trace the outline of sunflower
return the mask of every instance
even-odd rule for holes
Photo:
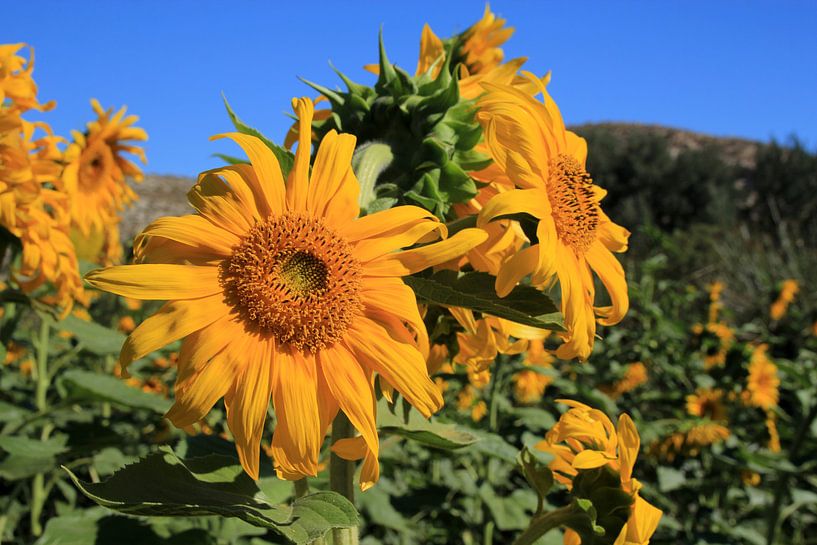
[[[506,20],[498,18],[490,9],[490,5],[486,4],[482,19],[464,31],[460,36],[462,44],[458,52],[466,69],[471,74],[478,74],[490,71],[500,65],[504,57],[504,52],[500,47],[512,36],[514,29],[510,27],[505,27]]]
[[[141,169],[123,154],[131,154],[137,157],[142,163],[146,162],[144,150],[132,142],[146,141],[148,137],[144,130],[134,126],[139,117],[133,115],[125,116],[126,108],[122,108],[114,114],[112,109],[104,110],[95,98],[90,102],[98,119],[88,123],[86,133],[72,131],[73,141],[65,151],[66,166],[63,173],[64,190],[71,196],[71,217],[78,244],[84,248],[87,257],[94,259],[102,252],[105,261],[109,262],[120,259],[121,250],[118,233],[119,212],[127,205],[138,197],[125,181],[127,177],[141,182],[143,175]]]
[[[10,275],[26,294],[38,294],[40,301],[57,308],[63,317],[69,313],[75,300],[84,296],[74,247],[68,235],[68,202],[60,189],[58,140],[45,123],[31,123],[21,119],[15,108],[1,108],[0,113],[0,225],[21,241],[22,253],[19,265]],[[50,284],[55,290],[42,293],[39,288]],[[45,135],[34,137],[38,129],[44,131]]]
[[[400,278],[461,254],[486,238],[479,229],[464,230],[444,241],[405,251],[397,251],[447,231],[428,211],[404,205],[358,219],[358,184],[350,164],[356,141],[352,136],[330,132],[321,142],[309,175],[311,100],[293,100],[302,136],[286,185],[274,155],[258,138],[236,133],[217,136],[231,138],[247,153],[251,164],[229,166],[203,173],[187,196],[197,214],[158,219],[135,240],[135,265],[111,267],[90,273],[86,279],[98,288],[131,298],[169,300],[163,308],[136,328],[127,339],[119,359],[123,366],[169,343],[182,338],[175,403],[166,416],[179,428],[200,421],[219,398],[224,397],[228,420],[244,470],[256,479],[259,471],[259,446],[270,397],[277,417],[271,448],[278,476],[294,480],[317,472],[319,450],[329,423],[341,409],[361,434],[368,455],[360,477],[363,489],[376,482],[378,445],[372,377],[375,372],[427,417],[442,407],[442,397],[427,373],[428,338],[413,292]]]
[[[556,400],[570,407],[536,447],[554,457],[550,465],[554,479],[575,492],[574,484],[578,483],[585,471],[604,468],[616,475],[620,489],[632,498],[628,516],[622,527],[615,529],[618,533],[616,544],[647,544],[655,531],[663,512],[640,497],[641,484],[633,476],[633,468],[640,449],[640,439],[637,429],[628,414],[620,415],[616,428],[603,412],[578,402],[569,400]],[[566,530],[565,539],[575,543],[578,536],[571,530]],[[590,486],[604,479],[599,477],[590,479]],[[608,521],[617,516],[611,513]]]
[[[32,76],[34,65],[34,54],[33,49],[29,47],[29,61],[19,54],[26,45],[22,43],[16,44],[0,44],[0,107],[8,99],[11,109],[18,112],[24,112],[31,109],[40,110],[47,110],[54,107],[53,101],[42,105],[37,99],[37,86]]]
[[[712,389],[700,388],[693,394],[687,395],[686,400],[687,413],[690,415],[708,419],[714,421],[726,421],[726,411],[722,403],[723,391],[719,389]]]
[[[520,280],[530,274],[533,285],[548,288],[558,279],[561,292],[561,305],[567,330],[562,336],[564,343],[556,352],[557,357],[586,359],[592,351],[596,327],[596,315],[600,324],[611,325],[618,323],[626,313],[629,305],[624,270],[611,252],[626,251],[629,232],[611,221],[598,204],[606,192],[594,184],[585,169],[587,148],[585,140],[566,130],[559,110],[542,85],[544,104],[514,87],[485,84],[488,93],[478,100],[478,118],[485,131],[485,138],[494,162],[515,185],[516,189],[498,194],[485,205],[478,218],[478,226],[482,226],[494,219],[516,214],[526,214],[536,219],[536,240],[502,264],[496,282],[497,294],[506,296]],[[612,300],[610,306],[594,306],[595,292],[591,269],[600,277]]]
[[[799,292],[799,283],[794,279],[788,279],[783,282],[777,298],[770,306],[770,317],[774,320],[780,320],[785,314],[789,306],[798,292]]]
[[[541,399],[546,389],[553,381],[553,377],[531,369],[527,369],[517,373],[513,376],[514,388],[514,395],[517,401],[523,404],[535,403]],[[534,339],[529,341],[528,348],[522,364],[542,369],[551,368],[553,357],[550,352],[544,349],[544,339]]]
[[[648,372],[644,363],[640,362],[634,362],[627,366],[621,379],[610,385],[600,388],[603,391],[613,399],[617,399],[624,394],[633,390],[644,384],[648,381]]]
[[[777,367],[767,355],[768,345],[762,344],[753,348],[749,366],[749,372],[745,399],[748,404],[766,410],[773,408],[778,404],[780,380],[777,371]]]

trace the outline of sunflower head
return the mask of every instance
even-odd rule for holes
[[[277,418],[269,450],[280,478],[295,479],[317,474],[319,451],[330,423],[341,410],[361,435],[334,443],[332,451],[347,459],[362,459],[361,488],[367,488],[377,481],[379,444],[375,422],[374,378],[378,377],[383,390],[394,389],[427,418],[442,406],[441,392],[428,375],[429,341],[414,293],[401,277],[458,257],[486,238],[478,229],[466,229],[447,239],[408,250],[402,248],[446,236],[446,227],[427,211],[414,206],[398,207],[359,218],[359,185],[350,163],[357,139],[330,130],[319,143],[312,159],[310,126],[313,120],[313,101],[295,99],[292,106],[299,119],[300,143],[286,178],[275,152],[262,139],[242,133],[220,135],[234,140],[246,153],[250,162],[204,172],[187,196],[195,214],[159,219],[146,228],[134,243],[135,264],[92,271],[86,279],[97,287],[129,298],[169,300],[162,309],[137,327],[126,340],[119,359],[123,367],[164,345],[182,339],[174,404],[167,416],[179,428],[194,425],[222,397],[241,463],[250,476],[258,477],[260,443],[270,400]]]
[[[639,496],[641,485],[633,476],[633,470],[640,447],[640,439],[637,429],[628,415],[622,413],[616,427],[603,412],[575,401],[558,400],[570,407],[536,447],[554,457],[550,465],[555,480],[567,486],[574,498],[591,501],[596,514],[596,523],[606,530],[602,536],[588,530],[583,526],[571,528],[581,536],[581,543],[622,543],[647,544],[658,525],[662,512]]]
[[[746,397],[749,405],[758,407],[765,410],[771,409],[778,404],[780,380],[778,374],[777,366],[768,356],[768,345],[763,344],[753,347],[749,365],[747,382]]]
[[[603,325],[614,325],[624,318],[629,305],[626,282],[623,269],[612,253],[626,251],[629,232],[611,221],[602,210],[600,203],[606,192],[595,184],[585,168],[587,146],[584,140],[566,129],[560,113],[541,80],[527,73],[530,80],[545,97],[542,103],[529,94],[511,85],[484,84],[487,93],[478,99],[478,119],[485,131],[485,142],[498,172],[513,184],[510,189],[499,193],[484,205],[479,214],[478,225],[483,226],[496,219],[516,218],[530,245],[501,263],[495,287],[500,296],[506,296],[518,282],[529,276],[536,287],[549,288],[558,281],[563,315],[568,331],[562,335],[565,342],[556,353],[561,357],[586,359],[592,350],[597,322]],[[588,269],[599,275],[610,298],[610,306],[596,305],[593,281]]]
[[[144,150],[135,143],[147,140],[147,133],[142,129],[134,126],[139,117],[127,115],[124,107],[114,114],[112,109],[106,110],[95,99],[90,102],[98,118],[88,123],[85,133],[73,131],[73,140],[66,149],[65,156],[66,166],[62,176],[66,192],[71,196],[71,214],[72,224],[84,238],[92,236],[94,231],[103,232],[118,224],[120,211],[137,197],[125,180],[129,178],[140,182],[142,178],[142,171],[127,155],[133,155],[142,162],[146,162]]]
[[[484,168],[491,160],[474,149],[481,136],[482,130],[474,118],[474,105],[472,100],[463,99],[459,87],[457,74],[452,74],[450,62],[441,57],[414,77],[390,62],[381,41],[377,83],[371,87],[354,83],[341,74],[347,91],[337,91],[307,82],[330,102],[332,114],[314,122],[312,128],[318,139],[332,130],[347,132],[356,136],[362,152],[369,144],[383,144],[391,150],[391,159],[379,174],[374,188],[363,196],[365,207],[399,204],[413,204],[421,206],[441,217],[447,216],[452,205],[466,202],[477,194],[477,186],[467,172]],[[405,153],[407,149],[416,151]]]

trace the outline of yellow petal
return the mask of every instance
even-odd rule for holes
[[[220,398],[224,396],[232,385],[237,371],[237,363],[244,359],[248,346],[249,338],[240,337],[231,344],[227,346],[193,371],[178,376],[174,389],[175,393],[175,401],[169,412],[165,416],[176,426],[182,428],[197,422],[203,418]]]
[[[583,450],[576,455],[573,461],[572,466],[577,469],[592,469],[606,465],[610,461],[615,460],[615,458],[601,451],[589,450]]]
[[[298,128],[299,141],[295,156],[293,167],[288,176],[286,188],[286,197],[287,205],[290,210],[302,211],[306,210],[309,181],[309,165],[311,153],[311,141],[312,131],[311,127],[314,110],[314,103],[308,98],[304,97],[299,99],[292,98],[292,107],[298,119],[299,130]]]
[[[497,194],[485,205],[478,216],[477,225],[481,226],[498,217],[521,213],[526,213],[538,218],[542,218],[550,214],[550,207],[546,191],[540,187],[535,189],[518,189]]]
[[[157,264],[141,264],[110,267],[89,272],[85,278],[88,283],[101,290],[136,299],[149,300],[172,300],[201,298],[221,292],[218,267]]]
[[[597,232],[598,239],[611,251],[618,253],[626,251],[628,247],[628,240],[631,233],[626,229],[612,222],[603,211],[599,210],[600,217],[600,221]]]
[[[344,226],[358,217],[359,213],[358,197],[359,191],[359,184],[351,167],[351,161],[357,138],[348,134],[338,134],[332,129],[322,140],[314,162],[307,195],[307,207],[313,215],[325,218],[330,225]]]
[[[190,204],[205,218],[218,227],[228,230],[239,238],[252,227],[252,218],[247,214],[237,196],[232,190],[222,179],[215,175],[205,173],[200,177],[198,182],[189,190],[187,197]]]
[[[445,240],[418,248],[390,254],[367,263],[364,268],[364,274],[372,276],[406,276],[438,264],[446,262],[463,255],[487,239],[487,233],[481,229],[469,228],[461,231]]]
[[[539,246],[535,245],[526,248],[517,253],[502,265],[496,278],[495,287],[498,297],[506,297],[516,286],[522,279],[535,271],[539,260]]]
[[[365,280],[361,293],[362,301],[368,312],[375,311],[378,315],[378,321],[381,315],[394,317],[401,326],[404,321],[410,326],[417,337],[416,344],[425,358],[427,357],[429,348],[428,334],[417,304],[416,296],[413,290],[404,284],[402,280],[394,278],[380,278],[370,277]],[[388,328],[392,326],[383,324]]]
[[[342,346],[337,345],[329,349],[321,351],[318,355],[319,364],[333,397],[337,400],[341,409],[347,416],[352,424],[362,435],[369,449],[377,455],[379,446],[375,417],[375,402],[371,385],[367,378],[365,373],[353,356]]]
[[[345,460],[354,461],[364,458],[368,450],[367,444],[365,440],[361,435],[356,437],[337,440],[332,444],[331,449],[336,455]]]
[[[180,217],[163,217],[156,220],[146,227],[134,242],[134,247],[143,246],[146,237],[159,237],[175,241],[196,248],[206,250],[215,257],[228,257],[232,252],[232,247],[240,242],[239,238],[232,233],[215,225],[203,217],[196,215],[189,215]]]
[[[638,495],[636,495],[634,504],[631,509],[631,515],[626,525],[627,531],[627,542],[639,544],[647,544],[657,528],[663,513],[662,511],[649,503]]]
[[[617,432],[619,440],[619,457],[621,465],[620,472],[622,481],[629,481],[632,477],[632,472],[640,447],[640,438],[637,429],[629,415],[625,414],[620,415],[617,428]]]
[[[428,376],[424,358],[414,346],[393,339],[383,327],[364,317],[359,317],[347,332],[347,346],[361,363],[382,376],[427,418],[442,407],[443,401],[438,389]]]
[[[588,286],[586,282],[586,275],[572,250],[558,243],[556,262],[561,294],[561,308],[567,333],[562,335],[566,341],[557,349],[556,356],[562,359],[570,359],[575,357],[582,361],[588,358],[592,350],[595,332],[595,318],[592,307],[592,298],[590,292],[592,285]]]
[[[600,278],[610,296],[612,306],[599,307],[595,308],[595,312],[600,315],[599,322],[603,325],[613,325],[621,321],[627,312],[629,307],[628,289],[623,268],[613,254],[600,242],[596,241],[591,246],[585,255],[587,262]]]
[[[212,137],[211,140],[227,137],[236,142],[248,156],[256,175],[258,184],[253,191],[256,196],[256,204],[259,210],[265,217],[271,213],[280,213],[285,210],[285,188],[279,164],[273,153],[259,138],[239,133],[227,133]]]
[[[317,372],[314,356],[278,347],[274,363],[273,400],[277,421],[271,447],[277,472],[290,478],[295,475],[305,476],[317,474],[318,453],[323,439],[320,427],[320,417],[317,398]]]
[[[438,219],[430,212],[417,206],[404,205],[374,213],[350,222],[346,225],[338,227],[341,235],[350,242],[373,238],[392,236],[408,229],[417,224],[429,221],[439,223]]]
[[[355,258],[363,263],[370,261],[391,252],[413,245],[434,231],[438,231],[442,235],[444,235],[445,228],[444,224],[428,221],[426,221],[407,228],[401,232],[381,237],[373,237],[360,241],[355,245],[354,252]]]
[[[130,363],[162,347],[209,325],[220,318],[228,314],[229,308],[224,305],[221,294],[218,294],[198,299],[172,301],[167,303],[155,314],[143,321],[127,338],[121,350],[119,360],[122,367],[125,370]]]
[[[228,425],[235,439],[236,448],[243,468],[254,479],[258,479],[260,443],[272,391],[272,374],[274,342],[260,339],[251,343],[245,359],[239,367],[232,387],[225,396],[225,404]]]

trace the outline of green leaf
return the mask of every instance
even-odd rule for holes
[[[407,277],[403,280],[412,288],[420,299],[443,306],[462,307],[498,317],[529,326],[558,331],[564,330],[562,317],[552,300],[542,292],[530,286],[520,284],[507,296],[503,298],[498,297],[494,288],[495,278],[487,273],[473,272],[458,274],[453,271],[438,271],[430,277]]]
[[[67,440],[65,434],[43,441],[37,440],[22,436],[0,436],[0,449],[9,454],[0,463],[0,476],[8,480],[14,480],[28,478],[39,473],[43,473],[52,470],[56,465],[56,455],[66,451],[65,445]]]
[[[447,424],[426,420],[416,411],[408,411],[408,418],[405,420],[394,414],[384,398],[378,401],[378,413],[377,418],[378,428],[385,433],[390,433],[411,439],[419,443],[436,448],[449,450],[462,448],[477,442],[478,438],[468,430],[453,424]]]
[[[539,498],[540,506],[551,488],[554,482],[552,471],[549,468],[547,463],[543,463],[531,450],[526,447],[524,447],[518,456],[518,465],[526,479]]]
[[[657,469],[658,485],[660,492],[669,492],[678,489],[686,482],[686,478],[683,472],[670,467],[659,466]]]
[[[163,414],[170,408],[171,402],[167,399],[151,393],[144,392],[137,388],[129,386],[122,380],[112,376],[81,370],[70,370],[62,376],[61,383],[70,398],[81,400],[85,399],[89,400],[106,401],[121,406],[132,408],[149,410]]]
[[[96,323],[82,320],[70,314],[68,317],[54,325],[55,328],[67,331],[73,334],[86,350],[98,355],[119,354],[126,337],[121,333],[103,326]]]
[[[505,531],[523,529],[528,526],[531,512],[535,502],[535,498],[531,491],[524,489],[514,490],[508,497],[499,497],[488,483],[483,483],[479,490],[479,496],[488,508],[498,529]]]
[[[148,516],[190,516],[213,515],[238,518],[256,526],[270,529],[297,544],[311,543],[334,528],[348,528],[358,526],[359,519],[353,505],[343,497],[333,492],[321,492],[298,499],[290,506],[280,506],[272,504],[251,478],[245,474],[234,458],[217,455],[181,460],[166,446],[157,452],[116,472],[112,477],[102,483],[88,483],[80,480],[69,469],[65,468],[76,486],[88,497],[100,505],[126,514]]]
[[[259,138],[274,154],[280,166],[284,178],[285,180],[294,164],[294,156],[291,152],[276,144],[263,135],[260,131],[247,125],[235,114],[224,95],[222,97],[228,114],[233,124],[238,132]]]

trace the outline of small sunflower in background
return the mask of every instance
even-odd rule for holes
[[[80,257],[90,261],[110,264],[120,260],[122,251],[119,236],[120,212],[138,197],[127,183],[128,178],[140,183],[144,176],[139,166],[126,155],[131,154],[145,165],[146,161],[144,149],[134,143],[148,140],[147,133],[141,128],[134,126],[138,119],[135,115],[126,116],[125,106],[114,114],[112,109],[105,110],[94,98],[90,103],[98,118],[88,123],[85,133],[72,131],[73,140],[66,149],[64,157],[66,164],[62,177],[65,191],[70,197],[70,208],[72,235]]]

